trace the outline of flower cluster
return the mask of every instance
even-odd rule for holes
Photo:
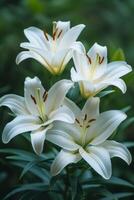
[[[123,61],[119,61],[108,63],[107,58],[107,48],[96,43],[95,43],[87,53],[81,42],[76,41],[79,35],[85,26],[82,24],[70,28],[70,22],[63,22],[59,21],[53,23],[53,31],[52,36],[45,32],[35,27],[31,27],[24,30],[24,32],[29,42],[24,42],[19,45],[27,50],[18,54],[16,61],[17,64],[28,58],[33,58],[42,64],[52,75],[61,74],[70,60],[71,58],[73,60],[75,68],[71,68],[71,80],[61,80],[57,82],[47,91],[43,87],[38,77],[31,78],[27,77],[24,83],[24,97],[13,94],[6,95],[0,98],[0,106],[7,106],[14,113],[15,118],[5,126],[2,136],[2,142],[7,143],[13,138],[21,133],[30,132],[32,147],[36,154],[40,155],[43,150],[45,140],[62,148],[61,150],[53,162],[51,168],[51,172],[54,176],[58,174],[70,163],[76,163],[83,159],[99,174],[106,179],[110,179],[112,170],[111,163],[111,157],[119,157],[129,164],[131,163],[131,155],[127,148],[122,144],[110,139],[109,138],[120,124],[122,122],[127,118],[126,114],[119,110],[113,110],[100,113],[99,110],[100,98],[95,96],[102,90],[111,85],[118,87],[124,94],[126,91],[126,83],[120,78],[132,70],[130,65]],[[75,82],[78,82],[82,97],[87,99],[85,104],[81,110],[75,103],[66,97],[66,95]]]

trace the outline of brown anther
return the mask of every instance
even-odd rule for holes
[[[61,30],[58,35],[57,38],[59,38],[62,33],[62,30]]]
[[[90,126],[91,125],[87,125],[86,128],[89,128]]]
[[[99,64],[102,64],[104,60],[104,57],[101,58],[99,55]]]
[[[50,41],[49,40],[49,39],[46,32],[44,30],[44,33],[46,40]]]
[[[87,114],[85,114],[84,121],[88,120],[87,119]]]
[[[58,31],[58,29],[57,27],[53,34],[52,36],[54,41],[55,40],[57,31]]]
[[[80,127],[83,127],[81,124]]]
[[[91,119],[87,122],[89,123],[95,121],[97,119]]]
[[[75,121],[79,124],[81,123],[79,121],[76,117]]]
[[[48,94],[46,90],[43,95],[43,101],[45,102],[47,98]]]
[[[91,59],[88,55],[87,53],[86,56],[90,64],[92,63]]]
[[[35,97],[34,98],[31,94],[31,98],[36,105],[37,103]]]

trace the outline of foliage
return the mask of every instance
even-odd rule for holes
[[[103,45],[107,45],[110,52],[109,60],[123,60],[127,57],[127,62],[133,66],[134,62],[133,57],[134,48],[133,41],[134,30],[132,24],[134,18],[133,14],[134,4],[133,0],[124,1],[118,0],[109,1],[99,0],[80,0],[76,1],[66,0],[18,0],[8,1],[1,0],[0,3],[0,56],[1,60],[0,65],[0,96],[9,93],[16,93],[22,95],[24,79],[27,75],[33,77],[36,73],[40,77],[47,89],[61,77],[54,77],[39,64],[33,60],[26,61],[18,67],[15,63],[16,56],[20,50],[19,43],[25,40],[23,33],[23,29],[32,25],[51,31],[51,21],[59,20],[70,20],[73,25],[83,23],[88,27],[82,34],[80,38],[88,49],[96,41]],[[100,178],[82,162],[75,166],[69,165],[66,171],[53,178],[48,172],[53,159],[57,151],[56,146],[50,156],[51,144],[47,144],[44,150],[45,154],[43,154],[39,157],[34,154],[30,145],[28,139],[25,135],[17,138],[5,147],[0,140],[0,198],[11,199],[36,199],[51,199],[55,200],[70,199],[74,200],[78,199],[82,200],[91,199],[113,200],[122,199],[132,199],[134,194],[134,185],[133,162],[129,168],[122,161],[114,159],[113,162],[114,169],[113,176],[109,181],[105,181]],[[119,128],[115,136],[120,141],[132,141],[126,143],[133,155],[134,149],[133,134],[134,128],[133,124],[134,120],[134,105],[133,96],[134,92],[133,85],[134,84],[133,77],[133,72],[124,78],[127,83],[128,89],[127,93],[122,98],[122,94],[118,91],[114,92],[114,88],[110,88],[106,91],[101,93],[102,101],[102,110],[113,109],[122,109],[126,110],[129,117]],[[72,99],[81,107],[84,103],[79,94],[79,90],[76,83],[76,87],[67,95]],[[1,117],[1,124],[0,129],[2,133],[5,122],[10,121],[4,109],[0,111]],[[72,67],[71,61],[69,66],[62,75],[61,78],[70,77],[70,67]],[[127,105],[131,105],[130,109],[124,107]],[[106,99],[102,96],[108,95]],[[80,170],[84,165],[84,170]]]

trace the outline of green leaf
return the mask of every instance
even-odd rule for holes
[[[125,61],[125,56],[124,51],[120,48],[118,48],[114,53],[111,60],[114,61],[121,61],[119,60]]]
[[[106,197],[104,198],[99,199],[101,200],[116,200],[127,197],[134,196],[134,193],[130,192],[124,192],[120,193],[113,193],[113,194]]]
[[[134,188],[134,185],[131,183],[130,183],[127,181],[123,179],[115,177],[111,177],[110,179],[106,181],[107,184],[111,184],[124,186],[132,188]]]
[[[21,192],[30,191],[28,190],[37,191],[41,191],[46,192],[44,191],[49,191],[49,185],[47,185],[43,183],[33,183],[31,184],[26,184],[20,185],[5,196],[3,200],[5,200],[14,195],[17,193]]]

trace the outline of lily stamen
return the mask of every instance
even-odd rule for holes
[[[31,95],[31,98],[36,105],[37,103],[35,97]]]
[[[45,38],[49,41],[49,39],[47,35],[47,32],[44,31]]]
[[[62,30],[61,30],[58,35],[57,38],[59,38],[62,33]]]
[[[91,58],[87,55],[89,54],[86,54],[86,56],[90,64],[92,64]]]
[[[104,57],[101,58],[99,55],[99,64],[102,64],[104,60]]]
[[[43,101],[45,102],[48,96],[48,94],[46,90],[43,95]]]
[[[58,29],[57,27],[53,34],[52,36],[54,41],[55,40],[57,31],[58,31]]]
[[[96,121],[96,119],[91,119],[87,122],[90,123],[94,121]]]

